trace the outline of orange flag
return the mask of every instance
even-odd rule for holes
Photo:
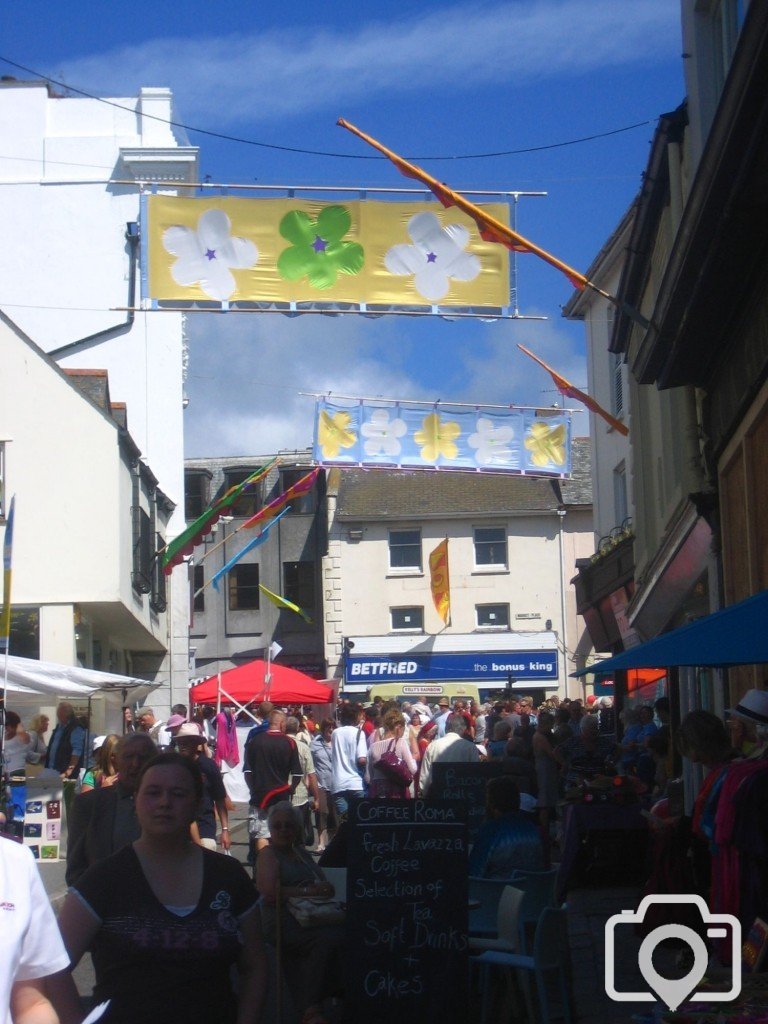
[[[404,176],[417,180],[425,184],[445,207],[455,207],[462,210],[475,221],[484,240],[505,245],[511,250],[532,253],[563,273],[574,287],[580,290],[588,288],[601,295],[646,330],[650,327],[650,322],[631,306],[601,288],[578,271],[499,221],[457,192],[440,182],[418,166],[410,163],[344,119],[339,117],[337,124],[353,133],[391,160]]]
[[[408,162],[350,123],[341,118],[336,122],[388,157],[404,176],[420,181],[427,186],[445,207],[457,207],[473,219],[479,228],[481,237],[486,241],[501,243],[514,251],[529,252],[538,256],[566,275],[573,286],[582,290],[591,284],[584,275],[533,243],[465,198],[442,183],[417,166]]]
[[[430,587],[436,609],[443,622],[448,626],[450,618],[450,587],[448,557],[448,540],[446,536],[429,555],[430,579]]]
[[[597,415],[601,417],[613,428],[626,437],[628,433],[628,429],[625,424],[613,416],[591,397],[574,386],[547,364],[522,345],[518,344],[517,347],[547,371],[551,376],[559,392],[563,395],[581,402]]]

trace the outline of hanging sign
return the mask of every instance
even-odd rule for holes
[[[342,402],[322,398],[316,402],[314,458],[319,465],[469,470],[564,477],[571,473],[571,414],[565,411],[465,408],[415,403],[370,401]]]
[[[160,302],[277,304],[325,307],[343,303],[354,307],[461,308],[499,312],[510,302],[509,251],[503,246],[481,240],[475,221],[458,209],[447,210],[435,203],[356,200],[331,203],[310,200],[237,198],[191,198],[156,195],[142,197],[143,274],[142,298]],[[495,217],[509,223],[509,207],[504,204],[490,204],[484,207]]]

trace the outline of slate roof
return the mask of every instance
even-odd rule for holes
[[[552,511],[563,506],[591,506],[591,446],[588,437],[573,440],[573,479],[560,481],[539,477],[444,472],[346,469],[340,472],[337,508],[337,517],[344,519],[451,517],[465,515],[501,515],[517,513]]]

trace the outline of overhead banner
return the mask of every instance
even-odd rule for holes
[[[341,303],[358,307],[452,307],[499,312],[510,304],[509,250],[481,239],[476,223],[463,211],[442,209],[437,203],[369,201],[329,202],[292,199],[232,198],[193,198],[153,195],[142,198],[142,299],[160,302],[246,304],[301,304],[324,307]],[[504,203],[485,206],[494,217],[509,223],[509,207]]]
[[[571,414],[566,411],[466,408],[420,403],[370,401],[342,402],[322,398],[316,402],[314,458],[319,465],[477,471],[565,477],[571,473]]]

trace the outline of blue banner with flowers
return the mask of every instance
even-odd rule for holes
[[[437,404],[364,400],[343,401],[321,398],[316,402],[314,456],[319,465],[474,471],[565,477],[571,473],[571,421],[569,412],[531,409],[468,408]]]

